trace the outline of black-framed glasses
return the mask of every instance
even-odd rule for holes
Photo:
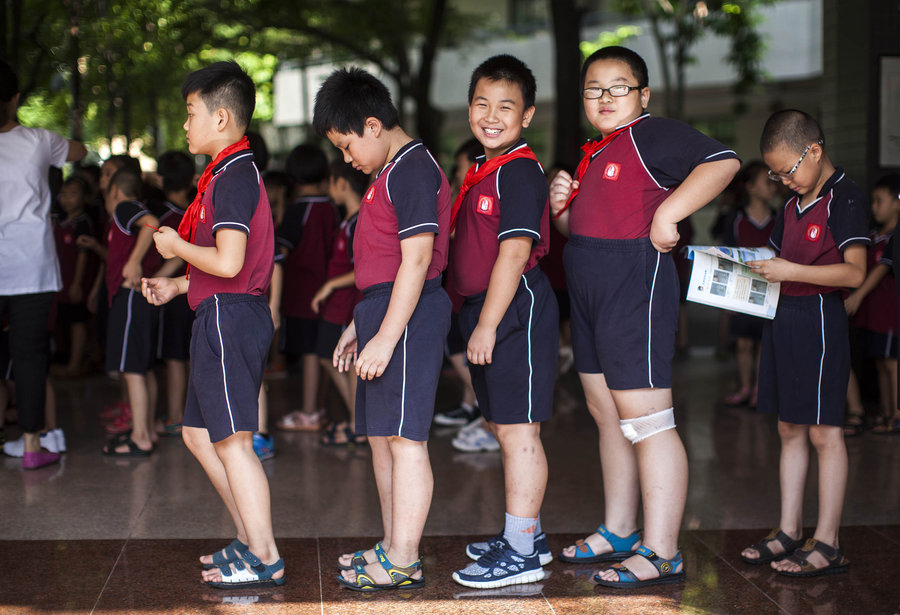
[[[593,87],[584,88],[582,91],[583,98],[592,100],[602,98],[604,92],[608,92],[613,97],[623,97],[628,95],[631,91],[642,89],[642,86],[632,86],[621,84],[623,85],[614,85],[607,88]]]
[[[805,157],[813,145],[823,145],[823,142],[820,140],[808,145],[800,157],[796,164],[792,167],[790,171],[786,173],[778,173],[771,170],[768,171],[768,178],[772,181],[779,182],[790,181]]]

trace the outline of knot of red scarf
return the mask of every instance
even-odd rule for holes
[[[635,125],[643,119],[643,117],[634,122],[620,128],[611,133],[599,141],[593,140],[586,142],[581,148],[584,154],[577,167],[573,180],[580,183],[585,175],[594,155],[603,149],[608,145],[617,137],[624,132]],[[565,205],[553,218],[558,218],[566,210],[579,192],[579,188],[577,186],[571,193]]]
[[[450,226],[451,232],[454,228],[463,201],[469,189],[480,182],[503,165],[515,159],[524,158],[537,161],[537,157],[527,145],[513,151],[493,158],[480,165],[472,165],[467,172],[459,192],[451,210]]]

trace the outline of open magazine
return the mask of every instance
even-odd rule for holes
[[[770,319],[774,318],[776,312],[780,290],[780,284],[767,281],[744,263],[749,261],[770,259],[777,255],[770,248],[742,248],[711,246],[691,246],[686,247],[688,259],[693,261],[687,300],[703,304]]]

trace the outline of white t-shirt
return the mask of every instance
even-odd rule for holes
[[[48,181],[48,173],[51,166],[61,167],[66,161],[69,149],[69,140],[50,131],[17,125],[8,132],[0,132],[0,295],[16,295],[58,291],[62,286],[50,215],[51,196]]]

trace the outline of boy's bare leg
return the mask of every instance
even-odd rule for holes
[[[604,496],[604,525],[615,535],[625,537],[637,530],[637,520],[640,502],[640,487],[636,454],[633,446],[624,436],[619,425],[619,415],[603,374],[593,374],[579,373],[588,408],[597,425],[599,433],[599,447]],[[613,549],[606,539],[595,532],[584,540],[596,554],[610,553]],[[575,557],[576,547],[572,545],[563,549],[563,554],[569,557]]]
[[[317,410],[316,406],[319,382],[320,378],[319,359],[317,355],[313,354],[307,354],[302,356],[302,384],[303,388],[302,395],[302,412],[309,414],[314,414]]]
[[[213,444],[214,449],[223,466],[235,505],[247,536],[248,549],[261,560],[263,564],[270,565],[278,561],[279,557],[272,528],[269,485],[261,464],[252,447],[252,431],[240,431],[219,442]],[[216,582],[222,579],[221,571],[217,568],[202,572],[203,580]],[[279,571],[273,575],[274,579],[282,577],[285,572]]]
[[[809,426],[778,421],[778,429],[781,442],[780,467],[779,471],[781,500],[780,529],[792,539],[799,539],[802,531],[802,506],[809,459]],[[780,542],[773,539],[766,544],[773,554],[783,553],[784,549]],[[761,556],[756,549],[748,548],[742,551],[743,556],[754,559]]]
[[[69,375],[79,375],[83,366],[83,362],[87,344],[87,327],[85,322],[71,323],[70,332],[70,356],[66,371]]]
[[[755,357],[753,340],[749,338],[737,338],[737,346],[736,357],[739,375],[740,392],[750,392],[753,380],[754,362]]]
[[[320,366],[328,375],[345,405],[349,409],[352,405],[349,381],[346,374],[339,372],[337,368],[333,365],[331,359],[327,359],[319,358],[319,362]],[[355,381],[355,374],[353,379]]]
[[[419,559],[419,544],[430,507],[433,489],[433,477],[426,443],[393,436],[388,438],[370,437],[368,442],[373,443],[377,440],[386,440],[392,461],[391,480],[390,546],[383,545],[389,560],[399,566],[405,566]],[[380,564],[376,562],[365,566],[366,571],[376,583],[391,583],[390,579]],[[341,572],[346,580],[352,582],[356,580],[356,571],[350,570]],[[411,576],[420,579],[421,570]],[[379,493],[383,500],[384,495],[380,484]],[[373,447],[373,463],[375,451]],[[376,467],[376,481],[378,471]]]
[[[258,420],[257,431],[267,434],[268,432],[268,399],[265,386],[266,386],[265,382],[261,383],[261,384],[258,396]]]
[[[455,372],[462,382],[463,386],[463,390],[462,403],[474,406],[477,401],[471,380],[471,375],[465,361],[465,353],[461,352],[449,356],[449,360],[453,367]]]
[[[842,428],[837,426],[821,425],[812,425],[808,427],[809,438],[817,452],[819,472],[819,507],[817,523],[814,538],[832,547],[839,548],[839,529],[844,501],[848,471],[848,461]],[[787,560],[772,563],[772,567],[778,570],[797,572],[801,570],[800,566]],[[829,563],[820,553],[814,552],[809,557],[809,563],[817,567],[824,567]],[[802,500],[803,485],[800,485],[798,493]]]
[[[199,462],[228,510],[236,529],[236,538],[247,545],[248,537],[232,494],[225,468],[220,459],[206,429],[186,426],[182,428],[182,438],[189,450]],[[212,555],[205,555],[200,558],[201,563],[212,564]]]
[[[187,375],[186,362],[181,360],[170,359],[166,361],[167,369],[167,395],[168,411],[167,415],[168,421],[172,424],[177,424],[182,422],[186,397],[187,383]]]
[[[540,437],[540,423],[506,424],[487,423],[500,443],[504,473],[506,512],[516,517],[535,518],[539,515],[546,488],[548,472],[546,456]]]
[[[394,489],[393,481],[394,463],[392,449],[389,443],[389,437],[368,437],[371,450],[376,484],[379,496],[384,534],[381,543],[386,552],[390,550],[392,543]],[[352,552],[339,557],[338,562],[344,566],[349,566],[353,557]],[[369,562],[378,561],[372,548],[365,550],[364,557]],[[428,469],[430,475],[430,463]],[[351,577],[355,578],[354,572]]]
[[[155,419],[158,397],[158,383],[155,372],[152,368],[146,375],[146,383],[148,395],[147,415],[146,416],[147,432],[152,443],[156,444],[159,439],[155,429]]]
[[[146,374],[134,373],[123,373],[122,377],[125,383],[132,414],[132,429],[130,438],[141,450],[151,450],[153,446],[149,428],[149,394]],[[127,444],[121,444],[116,447],[115,451],[125,453],[129,450]]]
[[[633,444],[637,458],[644,514],[643,544],[665,559],[672,559],[678,551],[678,537],[687,495],[688,473],[687,456],[679,435],[675,429],[668,429]],[[649,415],[672,407],[671,389],[611,390],[614,401],[622,419],[631,419]],[[642,581],[658,577],[659,573],[649,561],[639,556],[632,556],[622,563]],[[607,581],[619,581],[618,575],[613,568],[598,573]],[[679,566],[672,572],[680,572],[683,566]]]

